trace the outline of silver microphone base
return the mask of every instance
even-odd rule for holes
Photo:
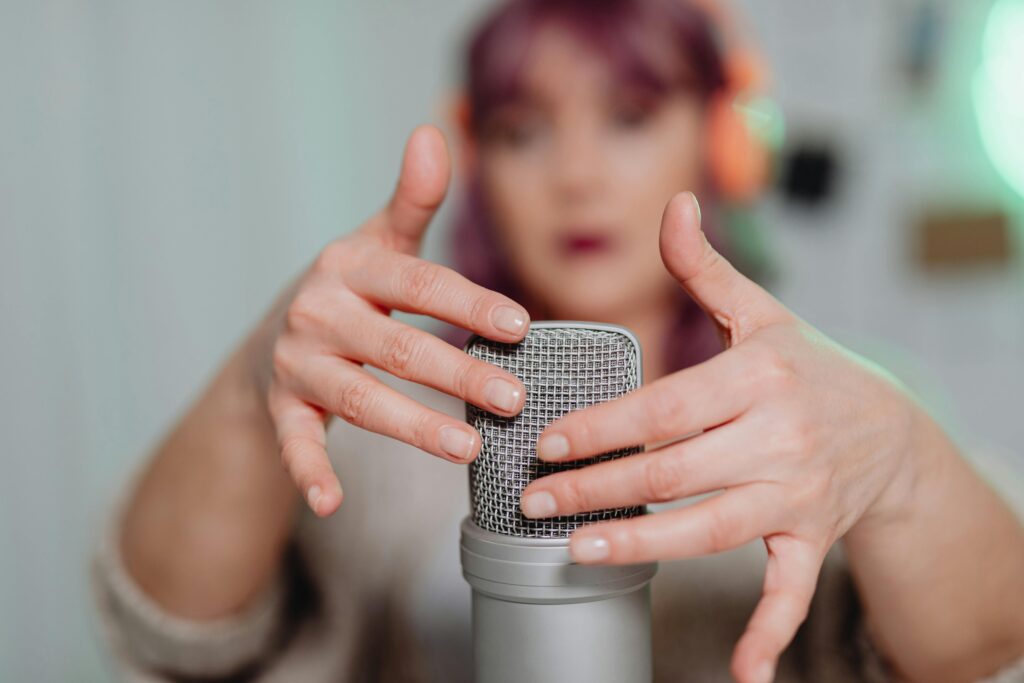
[[[476,683],[650,683],[652,676],[650,598],[649,584],[656,571],[656,564],[621,566],[585,566],[571,563],[567,539],[540,539],[505,536],[482,530],[468,518],[462,523],[461,550],[463,573],[473,590],[474,673]]]

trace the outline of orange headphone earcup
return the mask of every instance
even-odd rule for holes
[[[712,99],[708,106],[707,117],[706,156],[709,169],[716,188],[725,200],[739,202],[749,202],[756,198],[765,187],[769,179],[770,165],[770,155],[766,146],[760,141],[747,123],[742,113],[735,108],[736,93],[729,91]]]

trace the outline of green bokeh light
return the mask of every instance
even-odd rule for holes
[[[997,0],[988,17],[983,41],[983,60],[973,80],[973,101],[983,144],[996,169],[1017,193],[1024,197],[1024,0]]]
[[[752,96],[743,95],[736,99],[733,103],[733,108],[743,116],[747,126],[760,141],[774,151],[781,149],[785,136],[785,121],[781,110],[774,100],[762,95]]]

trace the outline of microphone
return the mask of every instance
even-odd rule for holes
[[[474,680],[478,683],[575,683],[649,683],[652,677],[650,599],[650,581],[658,568],[655,563],[627,566],[590,566],[575,564],[570,559],[568,538],[573,530],[593,522],[639,516],[647,511],[641,506],[535,520],[524,517],[519,508],[521,493],[530,482],[542,476],[640,452],[637,446],[570,463],[545,463],[536,458],[536,441],[546,425],[569,412],[615,398],[639,387],[642,379],[641,349],[635,336],[624,327],[590,322],[545,321],[533,323],[525,339],[515,345],[474,337],[465,346],[466,353],[509,371],[522,381],[526,390],[525,408],[517,417],[502,417],[467,404],[466,417],[482,436],[481,452],[469,470],[471,512],[461,526],[461,558],[463,574],[472,589]]]

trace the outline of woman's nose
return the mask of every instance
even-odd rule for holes
[[[587,125],[566,126],[558,135],[554,147],[554,153],[550,168],[554,188],[563,199],[585,199],[602,193],[605,163],[596,131],[589,130]]]

